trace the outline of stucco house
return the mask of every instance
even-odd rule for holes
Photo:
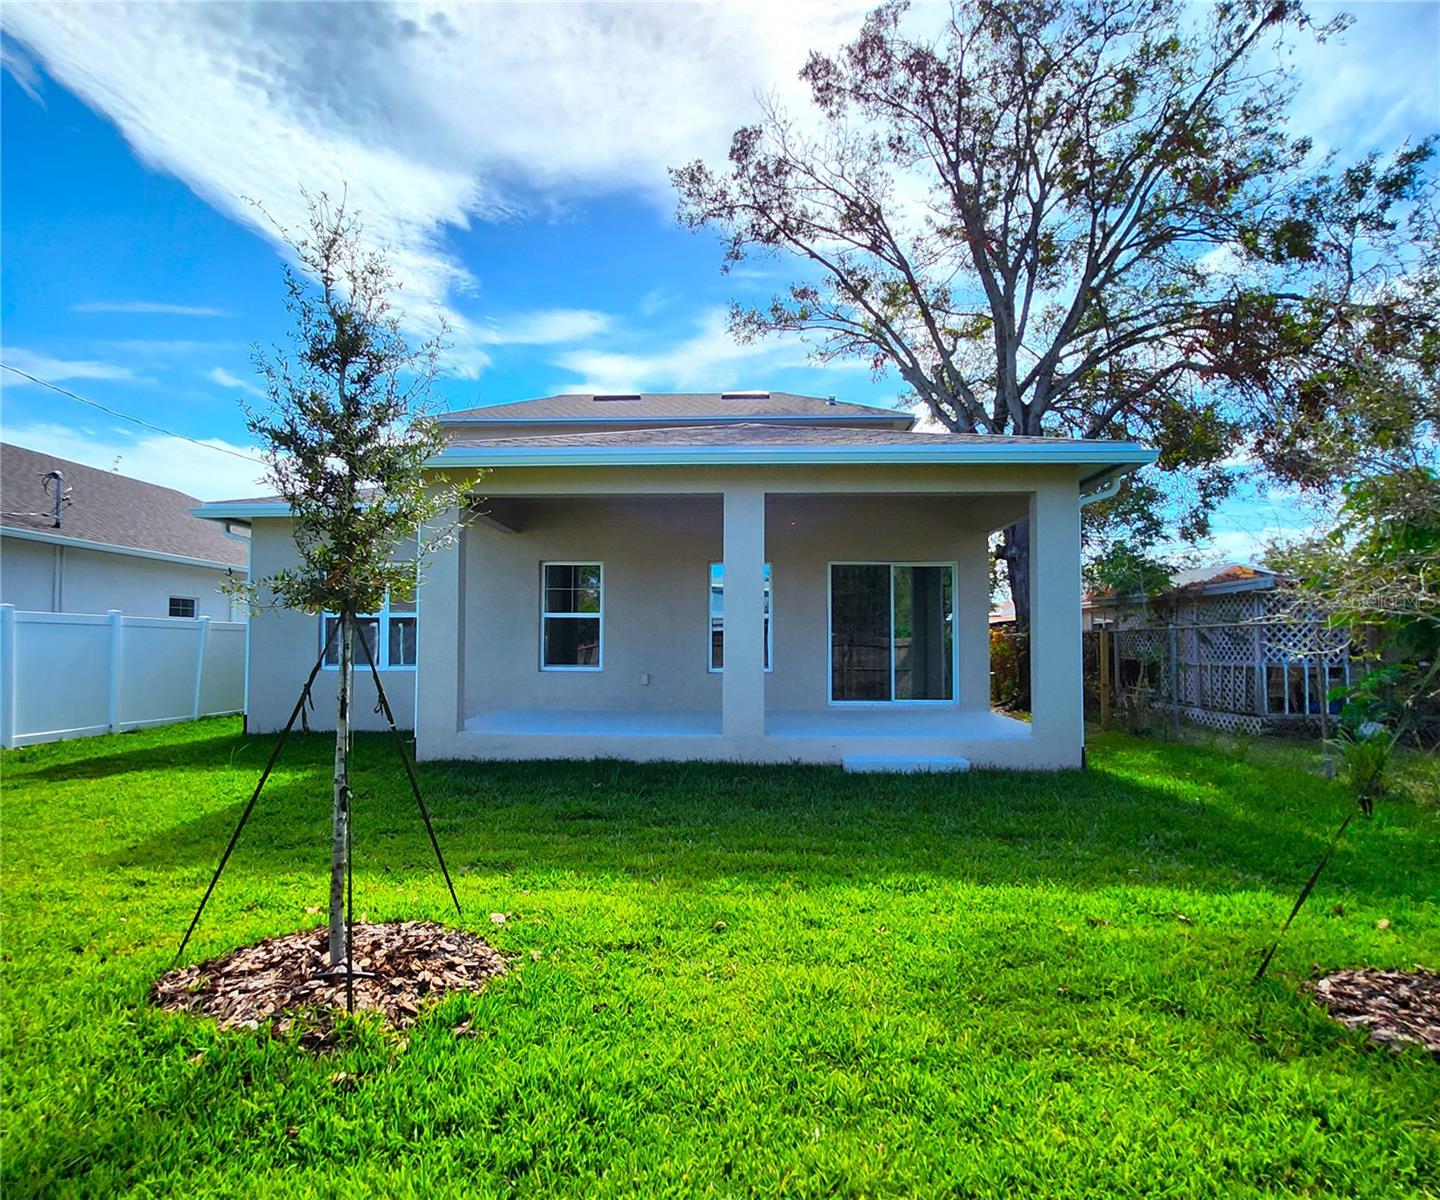
[[[451,413],[444,418],[450,443],[429,465],[438,474],[483,472],[453,546],[428,563],[417,597],[395,597],[365,624],[400,714],[414,724],[420,757],[693,759],[841,763],[853,769],[955,769],[974,764],[1045,768],[1076,767],[1082,757],[1080,511],[1087,499],[1112,492],[1121,475],[1155,458],[1139,445],[1105,441],[951,435],[918,431],[909,413],[786,393],[564,395]],[[1034,706],[1028,723],[990,711],[988,536],[1019,519],[1032,524]],[[253,617],[247,725],[262,732],[282,725],[323,642],[325,617],[278,611]],[[201,505],[196,515],[252,526],[252,573],[260,578],[294,559],[287,508],[272,497]],[[317,694],[317,720],[333,705],[334,673]],[[363,682],[357,711],[370,714]]]
[[[249,545],[242,531],[197,518],[190,512],[199,501],[185,493],[6,443],[0,449],[0,602],[30,613],[103,613],[116,609],[130,616],[235,619],[231,600],[220,590],[229,578],[245,576]]]

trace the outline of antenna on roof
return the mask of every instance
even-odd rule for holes
[[[54,482],[53,499],[53,527],[62,528],[62,508],[72,503],[71,495],[73,488],[64,486],[63,472],[57,470],[42,474],[42,491],[47,495],[52,495],[51,483]]]

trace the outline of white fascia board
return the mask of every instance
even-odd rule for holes
[[[224,570],[244,570],[244,564],[187,556],[72,537],[40,531],[0,525],[0,536],[8,537],[86,550],[110,553],[176,564]]]
[[[274,517],[288,517],[292,514],[289,505],[283,502],[270,501],[251,503],[241,502],[216,502],[200,504],[188,510],[190,515],[203,519],[222,521],[232,521],[247,522],[255,518]]]
[[[1132,443],[1079,445],[1055,439],[1055,446],[969,443],[958,446],[790,446],[545,447],[501,445],[481,448],[454,446],[444,449],[424,464],[431,468],[582,466],[718,466],[891,464],[1016,465],[1060,464],[1093,465],[1102,468],[1089,478],[1112,471],[1148,465],[1156,460],[1157,452]]]

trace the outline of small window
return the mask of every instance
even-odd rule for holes
[[[723,672],[724,646],[724,563],[711,563],[709,569],[709,672]],[[772,581],[772,566],[767,562],[764,566],[764,669],[768,672],[773,670]]]
[[[173,618],[179,618],[194,619],[197,614],[197,598],[172,596],[169,599],[169,610],[168,615]]]
[[[600,670],[602,658],[603,586],[603,565],[596,563],[544,563],[542,567],[541,592],[541,670]]]
[[[417,664],[418,644],[418,615],[414,592],[407,596],[391,595],[385,612],[386,634],[386,653],[383,660],[391,667],[413,667]]]
[[[418,613],[414,593],[406,597],[391,595],[379,611],[355,616],[356,630],[364,639],[377,666],[382,669],[415,669],[418,657]],[[328,669],[339,669],[341,656],[339,637],[340,618],[334,614],[324,614],[321,626],[321,635],[324,652],[324,666]],[[364,652],[357,643],[354,654],[354,667],[361,672],[368,671],[369,665]]]

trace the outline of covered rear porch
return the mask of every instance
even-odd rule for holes
[[[970,765],[1072,767],[1080,762],[1078,497],[1073,473],[1054,482],[930,468],[896,481],[898,472],[788,473],[687,472],[684,484],[661,473],[584,480],[581,472],[500,472],[463,520],[459,540],[432,567],[423,589],[418,738],[424,758],[589,758],[796,761],[894,769],[955,769]],[[1036,559],[1035,711],[1028,722],[991,711],[989,696],[989,535],[1015,519],[1031,519]],[[1065,624],[1074,624],[1073,654],[1065,644]]]

